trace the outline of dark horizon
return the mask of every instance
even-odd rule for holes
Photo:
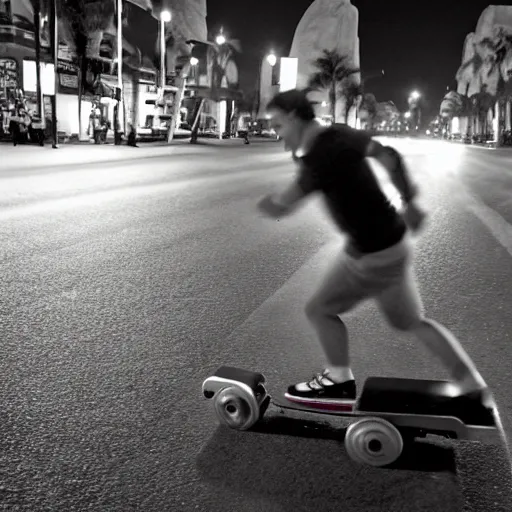
[[[377,3],[373,0],[352,0],[352,4],[359,9],[360,60],[362,73],[370,74],[385,69],[385,77],[368,81],[367,91],[375,94],[378,101],[393,101],[401,111],[406,110],[408,93],[417,88],[425,98],[427,111],[435,114],[447,89],[456,89],[455,75],[462,62],[463,45],[466,35],[474,30],[481,13],[489,5],[489,1],[473,0],[462,7],[460,0],[434,0],[412,12],[410,0],[391,0],[385,3]],[[289,54],[296,26],[313,0],[260,0],[254,3],[240,2],[233,0],[208,0],[208,30],[213,34],[219,31],[222,26],[229,36],[241,40],[243,53],[240,59],[241,87],[247,92],[253,87],[257,77],[259,58],[272,49],[284,56]],[[259,28],[265,26],[265,36]]]

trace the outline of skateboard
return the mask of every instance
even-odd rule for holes
[[[498,416],[495,408],[486,407],[479,401],[457,397],[452,383],[445,381],[371,377],[366,379],[359,397],[353,402],[330,400],[319,400],[299,401],[286,394],[281,398],[275,399],[267,393],[265,376],[261,373],[229,366],[222,366],[202,383],[203,397],[213,400],[213,408],[220,423],[234,430],[246,431],[262,420],[269,407],[273,406],[283,413],[311,414],[349,419],[344,441],[345,449],[350,458],[359,463],[377,467],[390,465],[401,456],[406,442],[413,442],[415,438],[436,435],[446,438],[495,443],[500,437]]]

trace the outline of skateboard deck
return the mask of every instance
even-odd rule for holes
[[[307,402],[298,401],[288,398],[284,394],[281,396],[271,398],[271,403],[280,408],[301,411],[316,413],[336,415],[337,416],[349,416],[353,415],[356,402],[348,403],[330,402],[318,400],[312,400]]]

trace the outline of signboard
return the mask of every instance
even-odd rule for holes
[[[280,58],[280,92],[284,92],[288,90],[295,89],[297,86],[298,64],[298,58]]]
[[[0,93],[9,96],[10,94],[14,94],[15,90],[19,88],[18,68],[18,64],[15,59],[7,58],[0,58]]]
[[[58,63],[59,92],[63,94],[78,94],[78,67],[70,62],[59,60]]]

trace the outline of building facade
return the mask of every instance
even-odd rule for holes
[[[196,71],[190,62],[194,47],[207,42],[206,11],[206,0],[170,1],[171,21],[162,25],[160,21],[160,11],[155,9],[150,0],[122,0],[122,101],[119,110],[119,129],[127,131],[131,125],[140,135],[156,136],[166,134],[172,118],[179,124],[183,116],[174,115],[183,99],[197,96],[197,91],[186,91],[186,79]],[[100,115],[112,129],[114,120],[114,110],[118,104],[115,91],[118,84],[117,7],[121,2],[114,0],[92,0],[86,4],[90,11],[83,24],[86,29],[87,44],[85,58],[81,62],[74,27],[66,13],[58,13],[58,65],[56,82],[50,49],[48,1],[41,0],[42,6],[40,30],[41,50],[41,78],[44,109],[47,122],[51,120],[51,96],[56,94],[58,129],[60,134],[70,137],[86,138],[90,135],[91,118]],[[21,94],[36,104],[35,30],[33,6],[30,0],[0,0],[0,102],[6,103],[17,95]],[[160,74],[161,29],[164,25],[165,55],[165,82],[163,90]],[[228,59],[228,75],[233,75],[233,59]],[[207,72],[211,73],[213,66],[205,62]],[[79,104],[79,85],[83,96]]]
[[[477,23],[475,31],[467,35],[464,42],[461,66],[456,74],[457,90],[448,92],[441,105],[440,114],[445,120],[453,136],[471,139],[493,140],[499,143],[507,133],[512,132],[512,6],[492,5],[483,11]]]

